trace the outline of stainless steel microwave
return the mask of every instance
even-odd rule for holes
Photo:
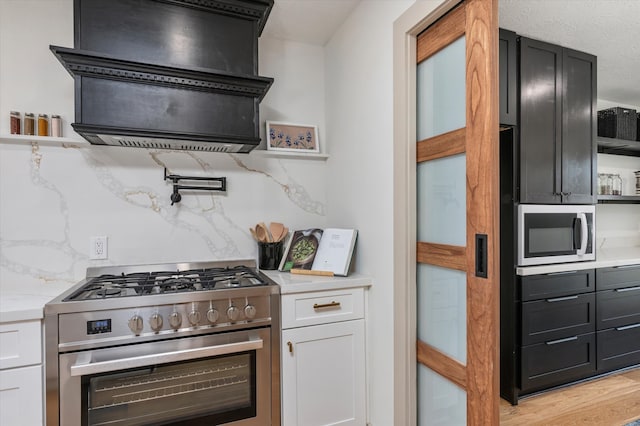
[[[518,208],[517,234],[518,266],[523,266],[562,263],[595,260],[595,205],[534,205],[520,204]]]

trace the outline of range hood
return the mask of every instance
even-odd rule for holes
[[[257,76],[258,39],[273,4],[273,0],[74,0],[74,49],[50,45],[51,50],[74,78],[75,98],[75,121],[71,126],[92,144],[153,148],[248,153],[259,144],[259,103],[273,82],[272,78]]]

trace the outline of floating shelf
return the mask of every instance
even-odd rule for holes
[[[0,135],[0,142],[30,143],[31,142],[48,142],[55,145],[58,145],[66,143],[83,144],[89,144],[86,140],[79,138],[76,139],[67,137],[38,136],[28,135],[1,134]]]
[[[329,154],[315,153],[303,153],[284,151],[271,151],[262,149],[255,149],[249,154],[258,156],[276,158],[301,159],[316,160],[320,160],[325,161],[329,158]]]
[[[599,136],[598,135],[597,140],[598,153],[633,156],[640,156],[640,141],[636,141],[623,139],[610,138]]]
[[[640,195],[598,195],[598,203],[601,204],[613,203],[622,204],[640,204]]]

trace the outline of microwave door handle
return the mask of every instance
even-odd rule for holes
[[[584,255],[586,254],[588,239],[588,225],[586,215],[585,213],[578,213],[577,216],[581,226],[580,229],[581,235],[581,239],[580,246],[576,254],[579,255]],[[575,233],[575,228],[574,231]]]
[[[186,360],[191,360],[204,357],[222,355],[260,349],[263,348],[263,339],[256,339],[235,343],[231,343],[207,347],[182,350],[158,354],[152,354],[135,357],[96,362],[91,362],[90,357],[79,359],[79,362],[70,367],[70,376],[79,376],[118,371],[131,368],[147,367],[153,365]]]

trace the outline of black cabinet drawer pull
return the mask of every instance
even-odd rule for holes
[[[574,270],[570,271],[566,271],[543,274],[549,276],[565,275],[570,274],[574,274],[578,272],[578,270]]]
[[[575,296],[570,296],[554,298],[546,299],[547,302],[555,302],[571,300],[579,298],[578,297],[578,295],[573,295]]]
[[[618,292],[624,292],[640,290],[640,286],[636,286],[638,287],[633,287],[620,289],[616,289],[613,291]]]
[[[637,324],[636,324],[620,327],[616,327],[617,332],[618,331],[622,331],[626,330],[640,327],[640,323]]]
[[[551,341],[547,342],[544,342],[548,345],[553,345],[561,343],[563,343],[576,340],[578,339],[578,336],[575,336],[567,338]]]
[[[618,269],[637,268],[640,266],[640,265],[636,264],[631,264],[633,265],[624,265],[614,266],[611,268]]]

